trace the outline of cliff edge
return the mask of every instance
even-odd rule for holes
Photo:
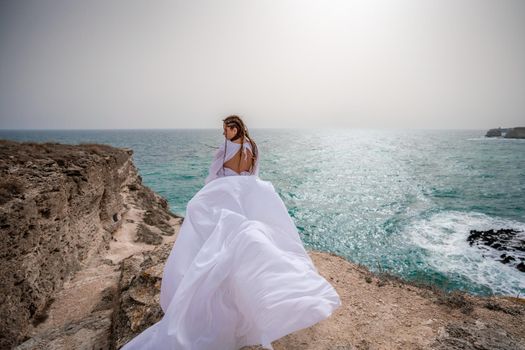
[[[113,321],[121,293],[118,289],[122,273],[121,260],[163,244],[171,245],[181,219],[169,212],[167,201],[144,186],[132,161],[132,151],[94,144],[72,145],[49,143],[19,143],[0,140],[0,231],[2,238],[0,245],[0,277],[3,281],[0,285],[0,349],[7,349],[22,343],[21,348],[75,349],[80,348],[110,349]]]
[[[52,143],[20,143],[0,140],[0,216],[1,292],[0,348],[33,349],[118,349],[137,334],[162,318],[159,297],[163,267],[176,238],[183,219],[170,212],[166,200],[144,186],[132,160],[132,151],[94,144],[68,145]],[[313,326],[288,335],[272,343],[276,349],[525,349],[525,304],[523,298],[503,297],[480,297],[458,292],[447,293],[431,286],[407,282],[387,273],[377,274],[331,253],[308,251],[318,270],[336,289],[342,300],[342,306],[329,318]]]

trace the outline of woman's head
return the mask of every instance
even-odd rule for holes
[[[224,128],[223,134],[229,141],[234,141],[240,138],[243,139],[246,135],[246,127],[244,123],[240,117],[236,115],[231,115],[223,119],[223,130]]]

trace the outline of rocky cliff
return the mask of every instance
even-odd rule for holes
[[[162,317],[159,298],[163,267],[178,233],[182,219],[170,213],[165,200],[143,185],[132,160],[132,151],[101,145],[73,145],[22,143],[0,141],[0,232],[3,238],[0,244],[2,285],[1,292],[0,348],[33,349],[117,349]],[[406,282],[387,273],[375,274],[365,268],[328,253],[308,251],[320,273],[332,283],[341,297],[343,305],[329,318],[311,327],[286,336],[272,343],[276,349],[525,349],[525,305],[522,298],[498,297],[483,298],[457,292],[447,293],[431,286]]]
[[[132,151],[113,148],[109,146],[87,144],[78,146],[57,144],[18,143],[0,140],[0,231],[2,238],[0,245],[0,277],[2,281],[0,288],[0,349],[9,348],[33,337],[40,337],[51,328],[60,327],[52,331],[62,339],[76,329],[84,338],[89,336],[87,323],[93,317],[107,328],[94,339],[94,344],[100,342],[102,348],[108,343],[113,312],[113,305],[101,305],[103,301],[115,298],[121,273],[119,264],[121,259],[152,247],[173,238],[179,219],[170,213],[166,201],[143,185],[132,160]],[[60,326],[74,327],[66,332]]]
[[[521,139],[525,138],[525,127],[515,127],[513,128],[501,128],[489,129],[486,134],[485,136],[488,137],[495,137],[514,138]]]
[[[521,139],[525,138],[525,127],[514,127],[516,128],[512,128],[505,134],[505,138],[519,138]]]

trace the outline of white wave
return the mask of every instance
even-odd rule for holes
[[[476,246],[470,246],[467,240],[470,230],[485,230],[507,228],[525,232],[525,223],[516,221],[488,216],[484,214],[472,212],[469,213],[450,211],[436,214],[429,218],[416,221],[406,228],[404,233],[409,241],[427,251],[427,263],[434,269],[446,274],[458,274],[467,278],[475,283],[489,287],[496,294],[517,295],[519,292],[522,297],[525,291],[525,274],[514,267],[500,262],[491,257],[487,257],[488,249],[480,249]]]
[[[474,138],[467,138],[468,141],[492,141],[504,138],[502,137],[476,137]]]

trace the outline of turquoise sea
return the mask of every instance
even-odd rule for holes
[[[387,270],[408,279],[429,281],[451,290],[460,289],[482,295],[494,294],[525,295],[525,274],[514,267],[502,263],[491,257],[494,253],[468,244],[466,240],[470,230],[512,228],[521,231],[518,238],[525,239],[525,140],[516,140],[484,137],[486,130],[391,130],[359,129],[331,130],[255,129],[250,132],[260,149],[260,178],[272,182],[288,209],[307,248],[333,252],[354,262],[366,265],[373,271]],[[146,185],[167,198],[174,212],[184,215],[186,203],[202,187],[214,149],[223,142],[222,129],[173,129],[169,130],[114,130],[0,131],[0,138],[5,139],[73,143],[94,142],[133,148],[134,160]]]

